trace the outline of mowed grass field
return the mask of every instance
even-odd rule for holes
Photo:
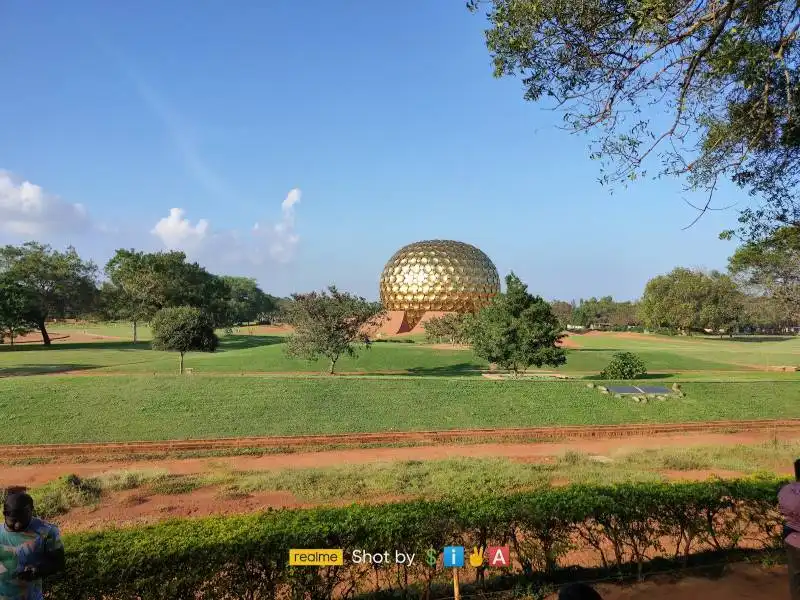
[[[723,339],[704,337],[677,337],[638,335],[599,334],[572,336],[571,340],[581,348],[569,350],[567,364],[557,369],[544,370],[585,376],[600,373],[616,351],[634,351],[642,357],[650,373],[656,376],[684,377],[688,379],[729,379],[738,377],[763,378],[766,366],[800,366],[800,337]],[[126,339],[89,341],[82,343],[55,343],[48,349],[39,344],[23,344],[12,350],[8,345],[0,346],[0,375],[47,373],[92,369],[118,373],[169,373],[177,369],[177,356],[148,349],[149,329],[140,326],[141,342],[135,345]],[[478,371],[489,366],[467,349],[435,348],[421,342],[406,343],[391,342],[375,343],[356,358],[342,357],[336,371],[348,373],[402,372],[412,375],[481,375]],[[186,365],[202,373],[321,373],[327,371],[327,360],[308,361],[289,358],[283,353],[283,335],[248,335],[246,327],[238,334],[227,336],[220,332],[222,344],[215,354],[188,354]],[[55,333],[78,331],[98,335],[130,336],[130,326],[120,324],[53,328]],[[773,372],[766,376],[773,379],[778,376]]]
[[[240,376],[149,377],[116,376],[100,377],[41,376],[9,378],[0,382],[0,444],[174,439],[475,428],[674,422],[737,419],[800,418],[800,381],[713,383],[684,383],[685,397],[639,404],[605,395],[578,382],[494,381],[484,379],[303,377],[285,378]]]
[[[196,370],[194,376],[177,376],[177,354],[150,351],[147,341],[135,345],[123,340],[42,345],[0,346],[0,443],[53,443],[146,440],[472,428],[672,422],[734,419],[800,418],[800,373],[764,372],[763,366],[800,364],[800,339],[794,337],[752,341],[624,335],[585,335],[572,338],[581,348],[569,350],[567,364],[557,371],[576,377],[576,381],[492,381],[480,376],[487,365],[467,349],[444,349],[420,343],[375,343],[356,358],[342,358],[336,370],[363,376],[318,377],[327,364],[286,358],[281,335],[244,335],[223,336],[220,350],[213,354],[189,354],[186,365]],[[682,381],[686,397],[640,404],[607,396],[586,387],[582,378],[596,376],[616,351],[631,350],[643,357],[651,374],[649,383]],[[130,334],[129,326],[99,326]]]

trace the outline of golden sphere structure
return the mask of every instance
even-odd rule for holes
[[[412,243],[398,250],[385,265],[380,280],[380,297],[385,309],[391,311],[404,311],[409,324],[416,323],[426,311],[460,312],[474,312],[487,305],[500,290],[500,281],[497,269],[488,256],[479,249],[463,242],[448,240],[430,240]]]

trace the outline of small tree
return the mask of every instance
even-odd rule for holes
[[[600,374],[601,378],[609,380],[631,380],[646,375],[647,371],[644,363],[638,355],[630,352],[620,352],[614,354],[607,367]]]
[[[290,356],[314,360],[322,356],[329,360],[329,374],[334,373],[336,363],[342,354],[357,356],[356,346],[359,342],[367,344],[369,340],[365,330],[367,326],[379,324],[385,314],[380,304],[340,291],[333,285],[326,291],[292,295],[292,302],[286,304],[285,311],[287,320],[294,328],[294,333],[288,337],[285,351]]]
[[[8,335],[12,348],[16,337],[29,333],[33,328],[31,301],[30,295],[24,287],[6,277],[2,277],[0,281],[0,344],[5,335]]]
[[[184,373],[184,356],[186,352],[194,351],[199,352],[213,352],[217,348],[219,341],[216,335],[210,318],[197,308],[189,307],[164,308],[156,313],[151,323],[153,337],[152,348],[157,350],[176,351],[180,353],[179,373]]]
[[[540,367],[546,364],[555,367],[566,363],[566,351],[557,344],[563,336],[560,325],[549,304],[539,296],[534,296],[527,292],[527,287],[513,272],[506,277],[506,292],[495,297],[489,306],[481,310],[469,328],[475,354],[518,375],[532,365]]]

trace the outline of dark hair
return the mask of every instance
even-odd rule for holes
[[[602,600],[602,598],[596,590],[590,586],[584,583],[572,583],[566,585],[560,589],[558,599],[561,600]]]
[[[18,506],[21,508],[34,508],[34,503],[32,497],[24,491],[10,491],[10,489],[5,501],[5,506],[9,506],[10,503]]]

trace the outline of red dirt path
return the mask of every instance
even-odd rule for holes
[[[799,440],[799,431],[752,431],[735,433],[697,433],[677,435],[589,439],[546,443],[495,443],[373,448],[358,448],[335,450],[305,451],[293,453],[180,459],[175,458],[108,461],[109,456],[100,454],[95,461],[86,460],[92,455],[87,453],[79,462],[63,454],[50,463],[38,465],[0,466],[0,486],[22,485],[35,486],[71,473],[86,477],[113,470],[165,469],[171,473],[182,475],[207,472],[216,468],[234,471],[254,471],[324,467],[381,462],[424,460],[438,460],[460,457],[488,458],[501,457],[527,462],[541,462],[547,458],[572,450],[597,455],[604,455],[622,450],[710,445],[755,444],[772,440]]]
[[[524,441],[553,441],[569,439],[613,439],[675,435],[750,432],[763,432],[769,434],[780,432],[800,433],[800,419],[781,420],[720,421],[654,424],[573,426],[502,429],[464,429],[432,431],[391,432],[324,435],[223,438],[212,439],[69,444],[30,445],[0,445],[0,456],[6,458],[61,455],[84,455],[118,453],[149,453],[194,450],[214,450],[234,448],[303,448],[338,445],[343,446],[438,443],[451,443],[468,440],[472,443],[483,441],[491,442]]]
[[[535,463],[546,462],[570,449],[602,457],[624,450],[701,445],[755,444],[775,439],[784,440],[800,440],[799,431],[769,431],[764,430],[734,433],[695,433],[680,435],[587,439],[553,443],[496,443],[403,447],[368,448],[244,456],[179,459],[166,457],[162,459],[108,461],[108,454],[90,462],[77,462],[68,455],[60,455],[53,463],[40,465],[8,466],[0,468],[0,486],[22,485],[34,487],[68,474],[89,477],[112,471],[123,470],[137,471],[159,469],[174,475],[191,475],[216,471],[233,472],[252,472],[288,469],[319,468],[395,461],[436,460],[459,457],[491,458],[500,457],[518,461]],[[270,508],[311,506],[287,492],[259,492],[240,498],[219,497],[219,489],[207,487],[182,495],[149,495],[142,489],[106,495],[97,506],[77,508],[57,520],[67,531],[101,527],[110,524],[140,524],[175,517],[189,517],[250,512]],[[668,471],[662,473],[673,480],[702,480],[710,476],[735,477],[740,473],[724,470]],[[352,497],[342,502],[352,502]]]

